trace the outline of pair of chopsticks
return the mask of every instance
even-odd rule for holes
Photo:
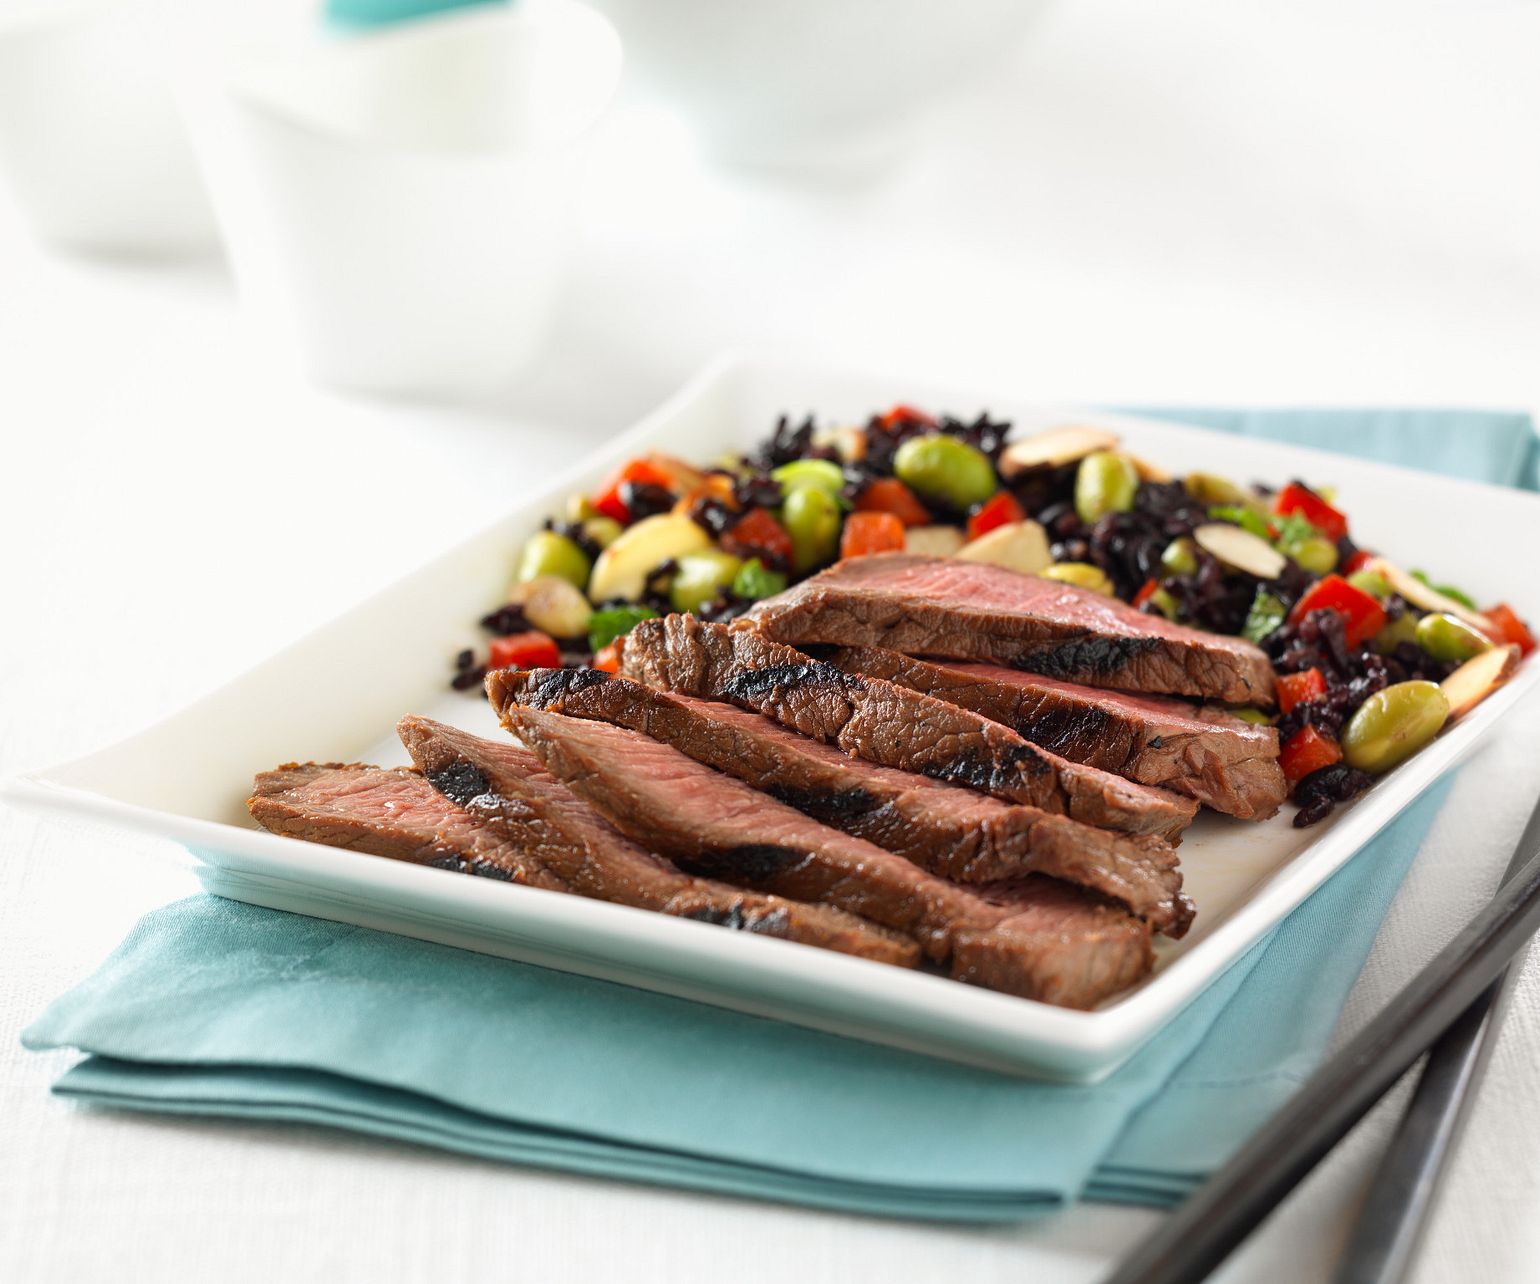
[[[1433,1049],[1412,1104],[1383,1164],[1387,1179],[1372,1192],[1336,1278],[1343,1284],[1385,1284],[1398,1278],[1415,1247],[1436,1179],[1452,1146],[1493,1043],[1518,956],[1540,926],[1540,807],[1538,803],[1517,845],[1506,879],[1488,905],[1358,1034],[1333,1056],[1241,1150],[1126,1259],[1105,1284],[1180,1284],[1205,1278],[1289,1193],[1424,1052]]]

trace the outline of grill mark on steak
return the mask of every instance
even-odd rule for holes
[[[851,757],[976,787],[1001,798],[1128,833],[1153,833],[1174,841],[1196,813],[1192,800],[1059,757],[979,714],[875,678],[855,678],[764,637],[750,624],[724,625],[673,615],[640,622],[628,636],[621,663],[626,675],[649,686],[708,699],[729,700],[769,716],[804,735],[836,745]]]
[[[984,889],[967,888],[938,879],[890,852],[821,824],[651,738],[622,727],[512,705],[506,713],[510,727],[550,769],[629,836],[685,862],[726,862],[747,847],[757,856],[766,847],[797,852],[796,863],[782,862],[766,882],[777,894],[801,900],[824,900],[914,936],[933,960],[947,965],[954,977],[1022,996],[1074,1007],[1088,1007],[1145,975],[1152,961],[1147,925],[1073,887],[1037,875]]]
[[[1272,706],[1274,675],[1263,651],[1242,639],[1187,628],[1087,590],[985,564],[899,553],[886,553],[846,559],[774,597],[758,602],[747,614],[771,639],[793,645],[881,646],[901,652],[1011,665],[1091,685]]]
[[[733,881],[757,887],[771,883],[799,865],[805,858],[805,854],[795,849],[768,843],[744,843],[718,851],[713,849],[696,858],[680,859],[681,868],[710,877]]]
[[[257,776],[248,808],[254,819],[270,832],[374,855],[560,891],[569,890],[567,884],[532,855],[504,837],[490,833],[473,817],[442,796],[415,771],[333,763],[286,766]]]
[[[962,882],[987,883],[1039,872],[1074,882],[1122,903],[1169,935],[1181,935],[1192,916],[1173,849],[1158,838],[1117,835],[1030,807],[1007,803],[971,790],[845,756],[838,748],[803,736],[754,711],[652,689],[618,676],[587,683],[576,693],[552,700],[543,672],[503,670],[488,677],[488,696],[500,716],[519,705],[610,723],[638,731],[686,753],[696,761],[736,777],[804,813],[904,857],[933,873]]]
[[[1123,672],[1135,658],[1159,646],[1159,640],[1152,638],[1096,638],[1092,637],[1026,653],[1012,660],[1013,666],[1029,672],[1068,679],[1079,677],[1107,678]]]
[[[488,792],[488,782],[481,772],[469,763],[456,761],[428,774],[427,779],[432,786],[451,801],[462,807],[468,807],[475,798]]]
[[[513,744],[488,741],[428,719],[408,716],[397,727],[403,743],[429,780],[462,781],[475,777],[483,785],[467,804],[478,825],[533,854],[579,895],[818,946],[900,966],[916,966],[920,955],[915,941],[834,907],[802,905],[694,876],[625,837],[588,804],[548,772],[534,754]],[[546,682],[546,690],[556,690],[559,684]]]
[[[828,661],[842,670],[879,678],[972,710],[1069,759],[1107,770],[1144,784],[1172,789],[1237,818],[1260,821],[1276,813],[1287,793],[1287,783],[1277,762],[1278,740],[1274,728],[1246,723],[1222,710],[1170,698],[1094,689],[996,665],[917,659],[872,646],[834,650]]]

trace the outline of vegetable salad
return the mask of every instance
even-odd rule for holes
[[[1536,643],[1527,625],[1504,603],[1482,609],[1460,589],[1359,546],[1330,488],[1293,479],[1277,490],[1200,472],[1177,478],[1121,449],[1115,434],[1072,426],[1009,441],[1009,425],[983,414],[969,422],[899,405],[859,426],[818,427],[783,417],[755,449],[701,466],[656,452],[629,460],[592,495],[577,495],[518,551],[509,599],[481,622],[493,637],[484,653],[461,652],[452,684],[474,689],[488,667],[588,664],[614,672],[620,639],[640,620],[678,610],[721,621],[844,557],[901,550],[987,562],[1107,594],[1186,625],[1244,637],[1264,647],[1279,674],[1277,714],[1237,709],[1244,718],[1278,724],[1282,765],[1301,807],[1295,824],[1312,823],[1418,749],[1503,680]]]

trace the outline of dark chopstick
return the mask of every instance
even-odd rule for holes
[[[1522,968],[1526,950],[1522,947],[1504,973],[1456,1021],[1431,1049],[1411,1100],[1380,1163],[1334,1277],[1336,1284],[1395,1284],[1405,1276],[1425,1230],[1442,1175],[1456,1147],[1499,1034],[1511,994]],[[1532,838],[1540,842],[1540,829],[1522,839],[1513,859],[1517,862]],[[1518,869],[1511,863],[1504,879],[1512,878]],[[1534,830],[1540,819],[1539,811],[1530,826]]]
[[[1254,1229],[1427,1049],[1491,986],[1540,925],[1540,806],[1538,802],[1515,851],[1512,874],[1478,915],[1370,1023],[1335,1054],[1237,1154],[1126,1258],[1105,1284],[1179,1284],[1203,1279]]]

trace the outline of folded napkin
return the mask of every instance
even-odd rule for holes
[[[56,1093],[95,1105],[150,1111],[320,1123],[518,1163],[891,1216],[1002,1222],[1078,1198],[1165,1205],[1178,1201],[1228,1156],[1319,1062],[1347,993],[1447,787],[1441,784],[1418,802],[1115,1074],[1092,1087],[1033,1083],[616,985],[203,895],[149,914],[94,976],[55,1002],[23,1036],[30,1048],[76,1047],[88,1055],[54,1084]],[[1533,432],[1523,416],[1335,412],[1323,437],[1319,413],[1172,413],[1171,417],[1286,439],[1326,441],[1372,458],[1426,460],[1435,448],[1449,472],[1522,485],[1533,467]]]

